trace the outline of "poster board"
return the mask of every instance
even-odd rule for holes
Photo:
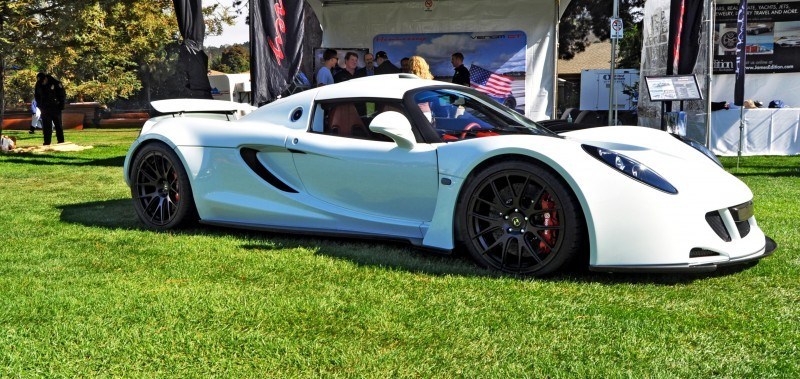
[[[779,73],[800,72],[800,2],[795,1],[783,2],[752,2],[747,6],[746,43],[745,49],[746,57],[746,70],[748,74],[757,73]],[[736,54],[738,1],[727,4],[718,4],[716,8],[715,21],[715,44],[713,48],[714,60],[713,74],[734,74]]]
[[[671,76],[646,76],[645,81],[649,97],[651,101],[674,101],[697,100],[703,99],[698,83],[694,75],[675,75]]]
[[[504,93],[502,94],[484,92],[499,102],[524,113],[525,100],[527,34],[519,29],[511,31],[479,32],[378,34],[373,40],[373,51],[385,51],[393,64],[400,67],[400,61],[403,57],[420,56],[426,60],[435,79],[450,83],[455,70],[451,62],[451,55],[457,51],[464,55],[463,65],[470,70],[471,81],[482,73],[488,78],[497,79],[496,84],[503,87],[497,90]],[[473,83],[473,87],[482,92],[479,84]]]

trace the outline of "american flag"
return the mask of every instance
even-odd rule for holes
[[[492,96],[501,97],[505,97],[511,94],[511,87],[512,79],[506,76],[492,72],[476,65],[472,64],[469,69],[471,86],[482,92]]]

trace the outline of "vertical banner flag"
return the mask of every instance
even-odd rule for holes
[[[252,91],[251,101],[253,105],[260,106],[275,99],[289,87],[298,71],[302,60],[302,44],[304,33],[304,1],[287,0],[250,0],[250,18],[251,79]]]
[[[685,12],[685,6],[686,0],[672,0],[670,6],[670,30],[668,46],[669,46],[667,68],[666,75],[673,75],[677,74],[678,62],[680,59],[680,49],[683,31],[683,24]]]
[[[670,6],[670,26],[667,75],[683,75],[692,74],[696,63],[700,48],[700,42],[703,12],[705,0],[672,0]]]
[[[747,26],[747,0],[740,0],[740,2],[737,17],[737,33],[735,74],[734,104],[738,106],[743,106],[745,87],[746,42]]]
[[[203,42],[205,31],[205,26],[202,14],[202,0],[173,0],[176,15],[180,33],[183,39],[179,56],[179,62],[186,74],[186,87],[188,91],[187,97],[196,98],[212,99],[211,88],[207,75],[208,57],[203,51]]]

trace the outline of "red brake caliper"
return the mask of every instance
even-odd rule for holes
[[[544,217],[543,226],[549,227],[550,226],[557,226],[558,224],[557,214],[554,210],[556,205],[549,193],[545,193],[540,201],[541,209],[545,211],[550,210],[554,211],[544,213],[543,216]],[[539,243],[539,248],[542,253],[546,254],[552,252],[549,246],[554,244],[557,237],[556,232],[552,230],[545,230],[540,233],[541,239]]]
[[[175,201],[176,203],[180,202],[180,194],[176,188]],[[177,187],[178,182],[177,181],[178,175],[177,177],[177,172],[173,172],[172,175]]]

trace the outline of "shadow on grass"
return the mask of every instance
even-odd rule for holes
[[[782,171],[774,172],[744,173],[739,173],[735,171],[730,172],[734,175],[738,177],[800,177],[800,169],[795,169],[793,170]]]
[[[56,165],[96,166],[97,167],[122,167],[124,162],[125,156],[120,156],[108,158],[96,159],[88,159],[83,157],[62,155],[63,153],[18,153],[14,155],[6,155],[2,161],[7,163],[24,164],[28,164],[37,166]]]
[[[138,221],[130,199],[119,199],[86,203],[72,204],[59,207],[61,214],[60,218],[62,222],[75,223],[92,227],[99,227],[113,229],[138,229],[143,230],[147,229]]]
[[[701,273],[618,273],[590,272],[588,269],[576,270],[563,276],[550,278],[554,280],[577,282],[582,282],[613,285],[614,284],[645,284],[671,286],[672,285],[689,284],[699,280],[703,280],[711,278],[727,276],[741,272],[753,267],[757,263],[753,262],[739,265],[721,267],[714,271]]]
[[[465,277],[516,278],[523,280],[540,280],[558,282],[577,282],[607,284],[645,284],[666,285],[687,284],[697,280],[734,274],[753,266],[753,264],[720,268],[714,272],[698,274],[648,274],[591,272],[584,268],[571,270],[542,278],[530,278],[504,274],[481,268],[465,254],[446,254],[414,247],[404,242],[336,237],[325,237],[238,229],[214,226],[196,225],[192,227],[170,231],[174,235],[195,235],[237,237],[242,241],[240,248],[256,252],[300,248],[314,251],[319,255],[351,262],[364,267],[378,267],[407,272],[438,276],[452,275]],[[87,226],[114,229],[150,230],[140,223],[129,198],[69,205],[61,207],[61,221],[80,224]]]
[[[503,274],[481,268],[468,258],[460,254],[451,254],[416,248],[404,242],[368,240],[340,237],[298,237],[286,239],[286,235],[273,234],[277,239],[285,241],[279,244],[279,248],[300,247],[313,250],[318,255],[349,262],[364,267],[381,268],[391,270],[435,276],[488,277],[496,278],[503,277]],[[241,247],[253,250],[274,249],[274,246],[265,246],[257,244],[248,244]],[[277,240],[270,239],[273,243]]]

